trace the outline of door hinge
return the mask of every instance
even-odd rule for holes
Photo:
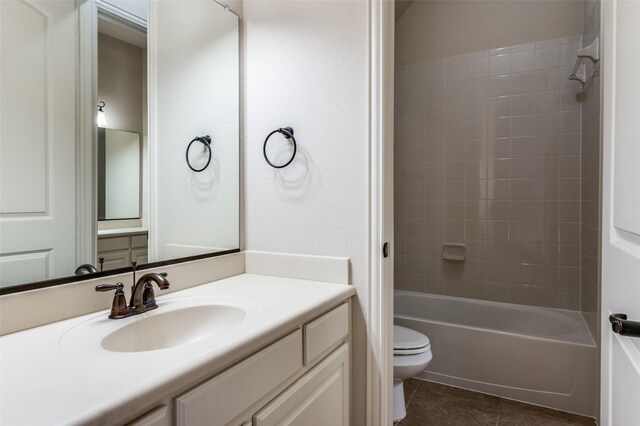
[[[389,244],[390,243],[386,242],[383,244],[382,253],[384,258],[387,258],[389,255]]]

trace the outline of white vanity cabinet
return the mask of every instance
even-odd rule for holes
[[[344,303],[312,321],[302,325],[291,333],[221,373],[176,398],[174,408],[175,424],[179,426],[252,425],[303,425],[307,426],[342,425],[347,426],[349,422],[349,312],[348,303]]]

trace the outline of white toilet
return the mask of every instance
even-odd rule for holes
[[[416,331],[400,326],[394,325],[394,387],[393,391],[394,395],[394,407],[393,418],[394,422],[403,419],[406,415],[403,385],[404,380],[415,376],[425,369],[431,360],[432,356],[430,345],[428,337]]]

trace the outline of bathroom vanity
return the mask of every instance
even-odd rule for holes
[[[243,274],[158,297],[158,309],[136,316],[115,320],[107,319],[107,310],[0,337],[0,350],[2,354],[1,424],[55,425],[59,424],[144,425],[270,425],[293,419],[302,424],[349,425],[350,299],[355,290],[348,285],[248,274]]]

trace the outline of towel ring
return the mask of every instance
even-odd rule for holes
[[[266,138],[263,147],[263,154],[266,161],[271,167],[279,169],[288,166],[292,162],[295,157],[297,150],[297,146],[296,141],[294,137],[294,132],[293,128],[289,127],[279,128],[271,132]],[[281,165],[277,165],[271,162],[268,157],[266,150],[269,138],[276,133],[281,133],[287,140],[291,140],[293,144],[293,153],[291,157],[285,164]]]
[[[200,137],[195,137],[189,144],[186,150],[186,156],[185,154],[187,164],[189,168],[195,172],[201,172],[205,170],[209,165],[211,161],[212,157],[211,141],[211,137],[208,135]],[[201,169],[197,169],[193,167],[189,160],[189,151],[192,144],[197,141],[202,143],[208,150],[208,158],[206,163]]]

